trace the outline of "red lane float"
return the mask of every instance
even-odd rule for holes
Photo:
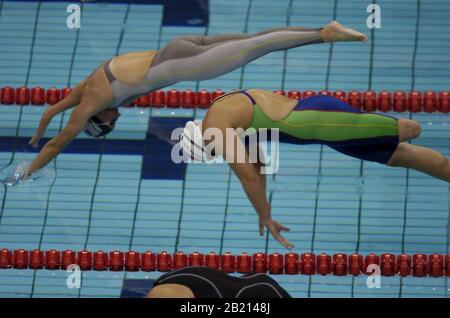
[[[189,89],[190,90],[186,90],[181,93],[181,106],[184,108],[193,108],[197,105],[198,101],[198,97],[197,93]]]
[[[424,93],[423,109],[424,111],[429,113],[434,112],[438,109],[438,105],[437,96],[435,92],[428,91]]]
[[[278,253],[274,253],[269,255],[269,272],[272,274],[283,274],[283,255]]]
[[[297,99],[297,100],[301,99],[302,94],[301,93],[300,91],[288,91],[288,92],[287,96],[292,99]]]
[[[15,91],[13,87],[8,86],[6,87],[2,87],[0,90],[0,103],[6,105],[11,105],[15,103]]]
[[[413,91],[413,92],[408,93],[408,100],[407,104],[408,104],[409,111],[414,113],[422,111],[423,107],[423,100],[422,93],[417,91]]]
[[[405,92],[401,91],[397,91],[394,93],[393,100],[393,105],[394,111],[399,112],[403,112],[407,110],[407,96]]]
[[[299,273],[306,275],[314,275],[316,272],[316,258],[315,254],[307,253],[305,253],[300,255],[299,262]]]
[[[331,256],[324,253],[323,253],[317,256],[317,258],[316,267],[317,265],[316,271],[317,269],[317,274],[323,275],[323,276],[331,274],[333,272],[332,267],[332,265]]]
[[[170,108],[179,108],[181,105],[181,94],[178,90],[172,89],[167,92],[167,102],[166,106]]]
[[[123,253],[119,251],[114,251],[109,253],[109,269],[112,271],[122,271],[124,268],[125,262],[124,257],[124,253]]]
[[[18,269],[24,269],[28,268],[29,262],[29,252],[23,249],[18,249],[13,252],[11,261],[12,265],[13,268]]]
[[[44,88],[40,87],[35,87],[31,89],[31,104],[34,105],[44,105],[46,101],[46,92]]]
[[[51,88],[47,90],[46,97],[46,103],[50,105],[53,105],[57,103],[61,100],[61,90],[58,89],[54,87],[51,87]]]
[[[380,261],[380,265],[381,275],[386,276],[392,276],[396,275],[397,271],[397,269],[396,258],[394,254],[381,254]]]
[[[93,266],[94,270],[99,271],[104,271],[108,269],[108,254],[101,250],[96,252],[93,255]]]
[[[392,94],[389,92],[385,91],[378,93],[378,110],[384,112],[388,112],[392,111],[393,105]]]
[[[252,260],[253,262],[252,267],[253,271],[259,273],[263,273],[267,272],[268,268],[268,258],[266,254],[262,253],[255,253],[254,255],[253,253]]]
[[[399,91],[392,92],[386,91],[377,92],[371,91],[362,92],[356,91],[344,92],[346,91],[330,91],[326,90],[316,91],[307,90],[302,92],[298,90],[282,91],[284,90],[276,90],[275,93],[294,99],[299,99],[306,98],[317,95],[333,96],[347,103],[357,109],[362,109],[369,112],[375,111],[388,112],[390,111],[401,112],[409,111],[414,113],[423,111],[428,113],[435,112],[439,112],[446,113],[450,112],[450,92],[446,91],[438,92],[428,91],[424,92],[416,91],[407,92]],[[207,109],[213,100],[226,93],[223,90],[217,89],[211,92],[207,90],[203,89],[197,92],[190,90],[179,91],[175,89],[166,91],[158,90],[142,96],[125,106],[134,107],[152,107],[159,108],[163,107],[176,108],[182,107],[190,109],[194,108]],[[0,88],[0,104],[6,105],[10,105],[14,104],[23,106],[28,105],[53,105],[65,98],[73,91],[68,87],[60,89],[52,87],[47,90],[41,87],[32,87],[34,88],[21,87],[15,88],[8,86]]]
[[[333,274],[338,276],[342,276],[347,275],[347,256],[348,255],[339,253],[333,255],[333,259],[332,266]]]
[[[187,266],[188,264],[188,256],[182,252],[180,251],[178,252],[176,252],[173,257],[173,269],[179,269]]]
[[[438,110],[439,112],[448,113],[450,110],[450,92],[441,92],[439,93]]]
[[[137,252],[133,251],[130,251],[125,253],[125,265],[124,267],[126,271],[130,271],[132,272],[137,271],[140,269],[141,259],[141,254]]]
[[[211,252],[206,256],[205,261],[205,265],[210,268],[219,270],[220,268],[220,256],[214,253],[215,252]]]
[[[81,270],[88,270],[92,269],[93,263],[93,256],[92,252],[91,252],[84,250],[77,253],[77,263],[80,267]]]
[[[61,91],[61,98],[63,99],[67,97],[71,94],[72,90],[72,88],[68,87],[64,88]]]
[[[316,95],[316,92],[312,91],[308,91],[310,90],[306,91],[305,91],[302,93],[302,97],[303,99],[311,97]]]
[[[30,103],[30,89],[29,89],[25,87],[20,87],[15,90],[15,101],[17,105],[29,105]]]
[[[169,271],[172,269],[172,256],[165,251],[157,255],[157,270],[162,272]]]
[[[147,94],[141,96],[131,103],[130,105],[139,107],[144,108],[149,107],[151,104],[151,99],[152,95],[151,94]],[[155,107],[157,107],[156,105]]]
[[[64,270],[66,270],[70,265],[75,264],[76,264],[76,254],[74,251],[70,250],[66,250],[62,252],[61,261],[61,268]]]
[[[53,249],[45,252],[45,268],[49,270],[56,270],[61,268],[61,252],[60,252]]]
[[[237,257],[236,267],[236,271],[240,273],[248,273],[252,271],[251,261],[252,261],[251,257],[245,252],[242,252],[240,256],[239,254]]]
[[[440,277],[444,275],[444,256],[438,254],[428,255],[428,272],[429,276],[436,277]]]
[[[411,275],[411,271],[412,267],[411,262],[411,256],[406,254],[402,254],[398,256],[397,261],[397,266],[399,273],[400,276],[405,277]]]
[[[150,251],[146,251],[141,255],[140,266],[142,271],[155,271],[156,269],[156,255]]]
[[[204,266],[205,264],[205,257],[203,254],[196,252],[192,252],[194,253],[189,254],[189,257],[188,262],[189,266]]]
[[[37,270],[38,269],[43,269],[44,267],[44,252],[37,249],[34,250],[30,252],[29,261],[29,268]]]
[[[354,91],[350,91],[347,97],[347,102],[348,104],[356,109],[361,109],[362,105],[362,93],[360,92]]]
[[[228,252],[225,253],[225,254],[221,256],[221,270],[226,273],[235,272],[236,266],[236,257],[230,253]]]
[[[363,110],[367,112],[372,112],[376,111],[378,106],[377,101],[377,95],[375,92],[371,91],[368,91],[363,93]]]
[[[346,92],[340,91],[335,91],[333,94],[334,97],[339,99],[344,102],[347,102],[347,96]]]
[[[284,257],[284,269],[286,274],[290,274],[290,275],[294,274],[298,274],[300,269],[299,259],[299,255],[295,253],[286,253]]]
[[[198,91],[198,107],[202,109],[206,109],[209,108],[210,105],[212,100],[212,96],[210,92],[206,90],[202,89],[199,93]]]
[[[348,264],[348,273],[354,276],[357,276],[364,272],[364,267],[363,256],[355,253],[351,255],[349,255]]]
[[[72,265],[77,265],[82,270],[109,271],[158,271],[165,272],[190,266],[205,266],[220,270],[226,273],[251,273],[249,272],[294,275],[298,274],[307,275],[332,275],[339,276],[364,274],[368,275],[377,274],[384,276],[391,276],[440,277],[445,276],[450,277],[450,255],[434,254],[427,255],[418,253],[413,255],[405,254],[396,255],[391,253],[377,255],[372,253],[365,256],[354,253],[350,255],[339,253],[331,255],[324,253],[319,254],[307,253],[300,254],[294,253],[279,254],[255,253],[251,255],[243,251],[238,257],[228,252],[221,255],[211,252],[206,255],[198,252],[186,254],[181,251],[171,254],[165,251],[156,254],[150,251],[141,253],[133,251],[124,252],[118,251],[105,252],[101,250],[96,252],[84,250],[77,252],[66,250],[62,252],[53,249],[44,252],[38,249],[31,250],[17,249],[13,251],[3,248],[0,252],[0,269],[27,269],[38,270],[42,269],[53,270],[66,269]]]
[[[158,90],[151,93],[151,104],[150,104],[152,107],[161,108],[165,106],[166,104],[166,94],[164,91]]]

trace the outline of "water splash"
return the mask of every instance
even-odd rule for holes
[[[48,183],[53,179],[55,175],[55,171],[50,168],[44,168],[35,173],[31,176],[25,177],[29,167],[31,163],[28,161],[21,161],[16,165],[11,165],[0,172],[0,179],[3,184],[7,186],[28,187],[32,184],[44,185]]]

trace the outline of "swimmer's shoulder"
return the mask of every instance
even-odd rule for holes
[[[219,125],[224,125],[228,127],[246,127],[250,123],[253,113],[253,106],[248,97],[243,94],[237,92],[233,92],[226,96],[220,97],[212,103],[210,108],[208,111],[204,121],[206,127],[215,127]]]
[[[282,119],[286,117],[295,107],[298,103],[298,101],[290,98],[270,91],[258,89],[252,89],[247,91],[255,100],[258,106],[265,115],[271,119],[277,121]]]

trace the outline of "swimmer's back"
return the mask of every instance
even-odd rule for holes
[[[163,275],[155,282],[154,286],[165,284],[179,284],[188,287],[194,294],[198,298],[290,298],[289,294],[279,286],[277,282],[265,274],[259,273],[253,274],[249,274],[239,277],[230,276],[219,271],[206,267],[196,266],[194,267],[188,267],[173,271]]]
[[[152,62],[155,55],[157,51],[137,51],[123,54],[115,57],[110,62],[109,66],[113,75],[122,83],[128,85],[135,86],[143,84],[144,80],[148,73]]]

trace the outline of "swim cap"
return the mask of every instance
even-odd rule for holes
[[[116,119],[112,120],[111,122],[107,123],[102,122],[98,117],[94,115],[88,121],[85,127],[85,128],[84,132],[88,135],[96,138],[99,137],[106,135],[112,131],[114,129],[115,125]]]
[[[204,143],[199,123],[192,121],[188,121],[186,124],[180,137],[180,144],[183,151],[183,157],[185,161],[195,160],[193,162],[204,162],[203,157],[205,153],[204,147]]]

